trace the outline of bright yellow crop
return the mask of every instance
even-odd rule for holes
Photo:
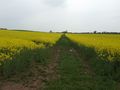
[[[112,59],[112,55],[114,57],[115,54],[119,54],[120,56],[120,35],[110,34],[67,34],[67,37],[71,39],[73,41],[79,44],[80,45],[81,44],[86,46],[87,47],[94,47],[97,53],[100,54],[102,53],[100,52],[106,51],[111,55],[107,58]]]
[[[50,46],[51,44],[51,46],[55,44],[58,39],[59,41],[59,39],[61,35],[62,34],[53,33],[49,33],[35,32],[17,31],[1,30],[0,31],[0,61],[2,60],[3,62],[3,60],[12,58],[12,56],[19,52],[23,49],[25,48],[32,49],[45,47],[44,43],[45,45],[45,43],[49,43]]]
[[[42,42],[48,43],[55,44],[56,41],[60,38],[61,34],[54,33],[50,33],[36,32],[28,32],[22,31],[24,32],[20,31],[22,32],[18,31],[10,31],[6,30],[5,32],[5,30],[1,30],[0,33],[0,39],[2,37],[6,38],[15,39],[20,39],[32,41],[32,40],[36,40]]]

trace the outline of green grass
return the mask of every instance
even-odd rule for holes
[[[94,74],[93,72],[89,73],[86,73],[85,66],[84,68],[84,63],[83,59],[79,56],[78,57],[77,52],[73,47],[71,43],[66,37],[62,37],[62,39],[60,39],[58,46],[60,50],[60,55],[59,59],[58,72],[60,76],[59,78],[55,80],[51,80],[51,81],[47,83],[45,90],[116,90],[115,83],[114,81],[109,79],[106,77]],[[73,50],[71,53],[70,49],[74,49]]]
[[[95,72],[98,74],[105,76],[106,76],[111,79],[111,78],[117,81],[120,81],[119,77],[120,75],[120,47],[119,43],[120,45],[120,35],[110,34],[105,35],[107,34],[67,34],[67,37],[73,42],[73,46],[81,53],[82,58],[89,60],[89,61],[93,67]]]

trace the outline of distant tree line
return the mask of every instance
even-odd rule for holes
[[[73,34],[120,34],[120,32],[105,32],[107,31],[101,32],[94,31],[92,32],[83,32],[77,33],[77,32]],[[71,33],[73,32],[69,32],[67,33]]]
[[[9,30],[6,28],[0,28],[0,30]]]
[[[120,32],[109,32],[103,31],[105,32],[99,32],[95,31],[93,32],[81,32],[84,34],[120,34]]]

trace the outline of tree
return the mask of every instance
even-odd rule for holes
[[[69,31],[65,30],[67,31],[63,31],[62,33],[67,33]]]
[[[48,31],[51,33],[52,33],[52,30]]]
[[[92,32],[95,34],[98,32],[96,31]]]

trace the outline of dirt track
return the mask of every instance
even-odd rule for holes
[[[8,79],[2,81],[0,85],[0,90],[42,90],[44,87],[46,82],[48,82],[50,80],[57,78],[57,65],[59,54],[59,49],[55,46],[56,47],[52,47],[51,51],[51,55],[52,55],[49,59],[50,62],[49,62],[47,66],[46,66],[33,62],[31,66],[30,70],[29,70],[26,72],[24,72],[18,75],[16,75]]]

